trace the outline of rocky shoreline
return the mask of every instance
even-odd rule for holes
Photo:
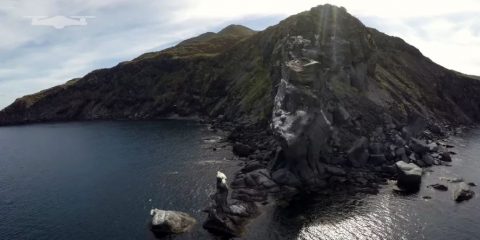
[[[455,127],[480,122],[480,82],[478,78],[449,70],[433,62],[414,47],[399,38],[387,35],[364,25],[344,8],[326,4],[289,17],[276,25],[259,32],[237,25],[231,25],[216,33],[203,34],[162,51],[146,54],[108,69],[96,70],[79,79],[73,79],[62,85],[20,98],[0,112],[0,125],[53,121],[128,119],[137,120],[184,116],[205,117],[213,130],[220,129],[230,133],[228,139],[234,152],[245,165],[233,176],[227,200],[217,201],[207,209],[212,224],[206,224],[206,228],[233,235],[239,235],[247,221],[259,213],[261,206],[274,202],[288,202],[297,197],[343,191],[350,193],[377,193],[380,186],[390,179],[399,180],[399,191],[411,191],[417,188],[424,168],[434,165],[449,165],[452,153],[442,139],[455,132]],[[461,199],[472,194],[462,184]],[[225,197],[225,186],[218,185],[218,194]]]
[[[354,143],[348,152],[343,154],[344,160],[336,164],[328,163],[323,164],[324,171],[322,177],[326,183],[313,186],[309,183],[303,182],[291,172],[285,169],[275,169],[275,162],[279,157],[282,150],[278,142],[269,130],[262,130],[254,126],[237,125],[230,123],[226,123],[217,119],[209,122],[209,130],[221,129],[230,133],[227,139],[233,145],[233,151],[243,163],[242,169],[235,174],[230,185],[222,184],[221,178],[217,178],[217,192],[213,197],[212,205],[205,210],[208,215],[203,227],[215,234],[230,237],[236,237],[241,236],[247,224],[254,218],[261,214],[266,205],[284,206],[295,200],[306,198],[312,195],[327,195],[341,193],[352,195],[360,193],[367,194],[377,194],[379,189],[390,180],[398,181],[396,191],[411,193],[418,191],[421,180],[423,169],[433,166],[449,166],[452,160],[453,147],[442,141],[463,128],[434,128],[435,133],[431,132],[432,127],[419,130],[415,133],[411,132],[412,126],[379,128],[368,137],[363,137]],[[472,197],[474,193],[465,183],[455,191],[455,200],[460,199],[465,200]],[[414,166],[413,174],[408,166]],[[230,189],[230,195],[226,189]]]

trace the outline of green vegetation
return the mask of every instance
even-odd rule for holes
[[[235,45],[239,42],[255,34],[256,32],[243,26],[235,25],[230,25],[222,30],[218,33],[206,33],[182,42],[173,47],[157,52],[146,53],[135,59],[132,61],[137,61],[161,57],[183,58],[196,57],[200,56],[205,57],[214,57]]]

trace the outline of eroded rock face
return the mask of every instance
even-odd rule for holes
[[[151,230],[155,233],[160,235],[177,234],[188,232],[196,224],[196,220],[188,214],[182,212],[174,211],[169,211],[157,209],[152,209],[150,213],[153,217],[151,223]]]

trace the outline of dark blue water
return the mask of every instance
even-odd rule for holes
[[[203,230],[201,224],[205,216],[201,211],[208,203],[208,197],[214,190],[215,174],[216,170],[223,170],[230,176],[238,167],[238,161],[233,161],[229,148],[212,151],[212,144],[207,139],[217,138],[202,126],[190,121],[160,121],[156,122],[101,122],[46,124],[0,128],[0,239],[154,239],[147,226],[151,207],[184,211],[195,217],[199,222],[192,232],[178,236],[173,239],[215,239]],[[409,195],[399,195],[392,192],[393,183],[382,188],[379,195],[319,197],[293,207],[271,207],[251,223],[243,239],[393,239],[480,239],[480,189],[474,188],[478,195],[469,201],[458,204],[453,201],[452,193],[457,184],[443,182],[442,177],[462,177],[467,181],[480,182],[480,130],[474,130],[450,139],[457,153],[450,167],[433,167],[425,174],[420,192]],[[449,192],[441,192],[425,187],[433,183],[443,183],[449,186]]]
[[[212,151],[204,139],[211,133],[205,131],[203,126],[187,121],[160,121],[158,122],[100,122],[43,124],[0,128],[0,239],[154,239],[147,227],[151,207],[184,211],[196,217],[200,224],[192,232],[181,237],[189,239],[210,238],[208,234],[201,230],[201,223],[205,216],[201,211],[208,203],[208,196],[213,192],[216,170],[224,170],[229,174],[239,163],[222,159],[229,156],[227,151]]]

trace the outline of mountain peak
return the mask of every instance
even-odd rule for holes
[[[232,24],[230,25],[229,25],[218,32],[219,35],[234,35],[247,36],[252,35],[256,33],[257,32],[247,27],[240,25]]]

